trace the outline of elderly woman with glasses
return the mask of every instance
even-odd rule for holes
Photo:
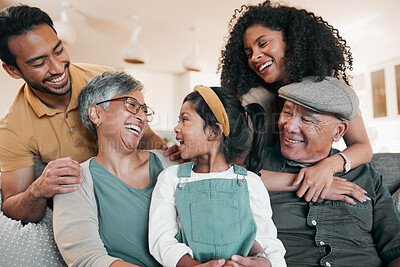
[[[173,164],[158,151],[143,151],[137,149],[145,128],[152,119],[154,114],[153,110],[145,104],[142,92],[142,84],[124,72],[107,72],[95,77],[84,87],[79,96],[80,115],[84,124],[93,134],[98,144],[98,155],[82,164],[82,182],[74,193],[54,196],[54,233],[57,244],[64,259],[69,266],[159,266],[157,262],[150,254],[148,248],[148,215],[151,196],[158,174],[167,166]]]

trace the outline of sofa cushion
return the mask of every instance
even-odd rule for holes
[[[396,207],[400,214],[400,188],[392,195],[395,207]]]
[[[382,175],[384,184],[385,184],[391,194],[397,191],[400,187],[400,153],[375,153],[372,158],[371,163],[377,172],[378,172]]]
[[[0,217],[0,266],[66,266],[59,252],[53,237],[52,222],[52,211],[47,208],[46,214],[43,220],[39,223],[29,223],[23,226],[20,221],[13,220],[7,217],[1,212]]]
[[[52,210],[47,208],[45,215],[41,222],[37,223],[29,223],[24,226],[21,222],[9,218],[0,211],[0,266],[56,266],[66,266],[66,265],[61,256],[53,237],[52,218]],[[2,206],[1,193],[0,195],[0,206]]]

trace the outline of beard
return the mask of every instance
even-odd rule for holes
[[[72,86],[71,79],[69,69],[69,63],[66,63],[64,68],[67,78],[66,82],[62,85],[57,87],[44,86],[45,82],[48,81],[54,77],[55,76],[49,76],[47,77],[40,83],[35,82],[27,78],[21,73],[24,80],[31,88],[37,91],[52,95],[62,96],[67,94],[71,92]]]

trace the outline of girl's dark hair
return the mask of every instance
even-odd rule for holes
[[[217,95],[221,101],[226,111],[228,117],[230,128],[230,134],[226,137],[222,135],[223,138],[220,149],[222,154],[228,163],[233,163],[236,159],[248,155],[252,163],[247,166],[249,170],[257,172],[261,166],[264,156],[264,147],[266,135],[264,126],[265,120],[264,111],[260,104],[251,104],[245,107],[242,106],[234,91],[226,88],[218,87],[210,87]],[[199,93],[195,91],[186,96],[183,103],[188,101],[192,102],[192,106],[199,115],[204,121],[204,131],[207,127],[211,127],[218,134],[220,134],[220,129],[217,125],[218,121],[208,105]],[[252,126],[250,126],[248,117],[250,117]]]
[[[11,6],[7,7],[0,11],[0,59],[8,65],[16,67],[18,69],[16,62],[15,55],[13,55],[8,45],[8,42],[10,38],[26,33],[33,30],[38,26],[42,24],[46,24],[51,27],[54,31],[53,22],[47,13],[36,7],[31,7],[27,5],[20,5],[16,6]]]
[[[348,84],[348,71],[352,69],[353,58],[349,48],[337,30],[320,17],[306,10],[277,4],[271,4],[269,0],[257,5],[242,5],[240,9],[236,9],[234,14],[229,24],[230,32],[223,50],[222,49],[218,70],[222,69],[221,74],[221,86],[234,89],[240,96],[246,93],[252,88],[260,85],[274,92],[273,86],[268,84],[249,68],[248,61],[244,51],[243,36],[246,30],[250,27],[257,24],[263,25],[271,30],[280,31],[286,46],[284,60],[285,68],[289,78],[288,83],[299,82],[306,76],[319,76],[321,79],[326,76],[332,76],[343,80]]]

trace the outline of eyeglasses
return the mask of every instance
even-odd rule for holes
[[[153,120],[154,115],[154,111],[149,107],[145,104],[140,104],[135,98],[131,97],[119,97],[121,98],[116,98],[108,100],[102,101],[95,104],[97,105],[108,102],[112,101],[123,100],[125,101],[125,106],[129,112],[135,115],[139,112],[140,108],[142,109],[145,114],[147,118],[147,121],[150,122]]]

